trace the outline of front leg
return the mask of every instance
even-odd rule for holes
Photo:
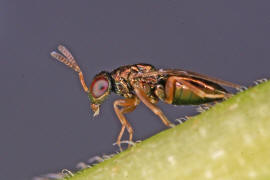
[[[165,125],[169,127],[174,127],[174,124],[170,122],[160,109],[155,105],[152,103],[151,103],[149,99],[143,90],[139,88],[134,88],[134,90],[138,98],[151,110],[152,110],[153,113],[160,117],[160,118]]]
[[[128,113],[133,111],[139,103],[139,100],[136,98],[130,98],[128,99],[124,99],[116,100],[114,103],[114,109],[116,114],[122,125],[122,127],[117,139],[116,143],[119,147],[121,151],[122,150],[120,142],[121,142],[121,139],[124,132],[124,131],[126,127],[129,133],[129,141],[132,141],[134,131],[133,130],[131,126],[126,119],[124,115],[124,113]]]

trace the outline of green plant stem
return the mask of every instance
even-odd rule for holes
[[[119,180],[125,179],[134,180],[142,179],[151,180],[176,180],[183,179],[187,180],[208,179],[229,179],[270,179],[270,82],[266,82],[248,90],[238,94],[227,100],[214,106],[210,110],[190,119],[186,122],[175,127],[161,132],[129,149],[91,168],[86,169],[79,172],[68,180],[110,180],[114,179]]]

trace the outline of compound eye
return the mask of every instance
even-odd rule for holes
[[[108,85],[108,80],[103,78],[98,78],[100,79],[96,79],[92,84],[92,86],[91,90],[92,94],[95,98],[99,98],[101,96],[107,91],[109,84]]]

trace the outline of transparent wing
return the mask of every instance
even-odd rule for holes
[[[189,77],[192,77],[208,81],[219,84],[220,85],[221,85],[234,88],[240,88],[241,86],[237,84],[226,81],[216,78],[205,75],[198,73],[189,71],[177,70],[168,70],[169,73],[182,74],[183,74]]]
[[[206,75],[204,75],[197,73],[189,71],[177,69],[169,69],[165,70],[161,69],[153,72],[145,73],[144,73],[136,75],[136,77],[140,77],[144,78],[149,77],[161,75],[159,76],[177,76],[194,78],[203,80],[207,81],[221,85],[234,88],[238,88],[243,87],[237,84],[226,81],[216,78],[210,77]]]

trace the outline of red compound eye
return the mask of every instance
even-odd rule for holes
[[[107,90],[109,85],[107,79],[102,78],[98,78],[100,79],[97,79],[92,83],[91,90],[93,96],[97,98],[103,95]]]

